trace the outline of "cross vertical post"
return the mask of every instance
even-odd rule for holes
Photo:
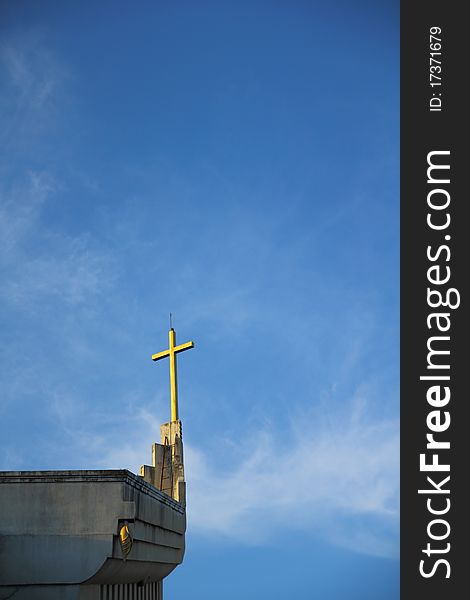
[[[169,353],[170,363],[170,390],[171,412],[171,421],[175,421],[178,420],[178,401],[177,378],[177,371],[176,354],[174,350],[175,346],[176,339],[175,332],[172,327],[169,331],[169,347],[170,355]]]

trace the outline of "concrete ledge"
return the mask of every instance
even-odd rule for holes
[[[114,482],[125,483],[171,507],[178,512],[184,515],[185,511],[184,506],[166,494],[145,481],[139,476],[128,470],[68,470],[32,471],[0,471],[0,484],[49,483],[53,483]]]

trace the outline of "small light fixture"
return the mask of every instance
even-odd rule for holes
[[[132,548],[133,541],[132,536],[129,529],[127,521],[120,527],[119,536],[121,548],[124,560],[126,559],[130,552]]]

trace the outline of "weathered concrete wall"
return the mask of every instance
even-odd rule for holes
[[[39,598],[54,600],[57,587],[46,590],[50,585],[59,586],[62,590],[57,598],[87,600],[110,598],[109,585],[147,583],[160,581],[182,561],[184,553],[185,511],[183,506],[130,472],[117,471],[104,471],[0,472],[0,599],[8,597],[8,593],[20,588],[12,597],[33,600]],[[121,527],[127,521],[133,540],[131,551],[125,561],[118,534]],[[84,584],[80,586],[64,586],[59,584]],[[33,584],[41,588],[22,587]],[[109,588],[102,588],[99,584],[107,584]],[[129,594],[135,592],[129,587]]]

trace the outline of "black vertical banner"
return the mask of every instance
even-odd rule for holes
[[[467,189],[470,170],[467,164],[468,109],[465,93],[468,76],[468,24],[464,15],[465,3],[431,1],[402,3],[401,8],[401,599],[461,599],[469,596],[468,579],[470,572],[469,534],[470,494],[470,443],[469,394],[464,383],[470,367],[468,315],[469,311],[470,243],[469,193]]]

